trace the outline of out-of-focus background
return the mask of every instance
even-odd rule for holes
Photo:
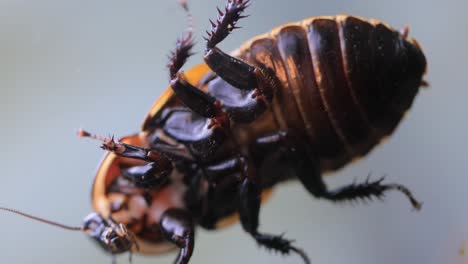
[[[81,224],[82,219],[90,210],[90,190],[96,167],[103,153],[96,142],[76,138],[75,131],[81,127],[103,134],[125,135],[137,131],[148,109],[167,86],[166,56],[186,26],[185,15],[175,0],[102,0],[98,1],[24,0],[0,0],[0,205],[12,207],[40,216],[75,225]],[[363,181],[371,171],[375,178],[388,173],[388,180],[406,184],[424,204],[422,212],[413,212],[405,198],[400,193],[389,193],[384,203],[376,202],[365,205],[336,205],[312,198],[297,182],[279,186],[272,200],[264,206],[261,215],[261,230],[276,233],[284,232],[309,254],[314,264],[369,263],[435,264],[444,263],[468,263],[468,257],[461,254],[468,237],[468,151],[467,134],[468,32],[468,2],[464,0],[435,1],[429,0],[358,1],[320,0],[281,1],[277,0],[252,0],[252,5],[246,12],[252,16],[239,22],[245,28],[236,31],[220,46],[226,51],[234,49],[247,39],[283,23],[319,15],[345,13],[380,19],[397,28],[410,25],[410,33],[423,45],[429,65],[428,80],[432,87],[421,91],[407,117],[393,136],[364,159],[326,179],[331,186],[339,186],[357,179]],[[5,213],[0,214],[0,263],[109,263],[111,258],[82,234],[65,231]],[[258,249],[254,241],[236,226],[216,232],[199,231],[192,263],[300,263],[298,256],[284,257]],[[217,6],[223,6],[225,1],[188,1],[193,12],[198,42],[197,53],[189,62],[189,66],[202,62],[203,32],[209,27],[208,18],[215,18]],[[176,254],[150,257],[135,256],[133,263],[171,263]],[[118,263],[127,263],[127,256],[121,256]]]

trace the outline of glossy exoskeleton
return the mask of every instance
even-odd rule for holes
[[[258,228],[261,203],[277,183],[296,177],[313,196],[335,202],[372,198],[382,198],[387,191],[396,190],[406,195],[415,209],[419,209],[421,205],[404,185],[383,183],[383,179],[351,184],[335,190],[329,190],[321,177],[323,173],[340,169],[354,159],[365,155],[385,137],[392,133],[410,106],[420,87],[425,84],[422,78],[426,69],[426,59],[418,43],[408,36],[408,30],[400,32],[379,21],[344,15],[311,18],[277,27],[268,33],[255,37],[230,54],[225,53],[216,46],[233,31],[249,1],[241,0],[229,0],[224,10],[218,10],[218,15],[206,37],[205,62],[185,72],[180,70],[190,55],[193,43],[191,30],[178,40],[169,62],[170,88],[159,98],[148,113],[140,132],[117,141],[112,138],[102,138],[81,130],[80,136],[99,138],[104,142],[102,147],[109,151],[99,167],[92,191],[93,207],[97,213],[88,217],[85,226],[93,219],[99,219],[91,225],[100,234],[91,236],[113,254],[131,250],[132,245],[138,245],[141,253],[159,253],[178,247],[180,251],[175,263],[188,263],[193,251],[195,227],[199,226],[209,229],[224,227],[240,219],[243,228],[259,245],[284,254],[297,253],[309,264],[307,255],[282,236],[260,232]],[[106,226],[111,226],[111,235],[103,235]]]

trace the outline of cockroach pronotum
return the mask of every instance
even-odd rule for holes
[[[261,203],[277,183],[296,177],[313,196],[337,202],[361,199],[382,198],[387,191],[395,190],[404,194],[416,210],[422,206],[404,185],[384,183],[383,178],[350,184],[335,190],[328,189],[322,178],[323,173],[337,170],[359,157],[364,156],[384,138],[392,133],[410,107],[420,87],[426,84],[422,78],[426,70],[426,59],[417,41],[408,37],[407,27],[400,32],[377,20],[345,15],[313,17],[294,23],[285,24],[248,41],[230,55],[216,47],[237,27],[249,0],[228,0],[224,10],[218,9],[218,15],[206,37],[205,62],[183,73],[181,69],[192,53],[193,35],[191,27],[177,42],[168,64],[170,86],[150,109],[139,133],[116,140],[91,134],[81,129],[78,135],[101,140],[103,149],[108,151],[98,170],[93,186],[92,199],[95,212],[88,216],[82,227],[68,227],[6,208],[1,208],[61,227],[87,232],[111,254],[137,250],[142,253],[155,254],[176,248],[180,251],[175,263],[188,263],[193,251],[195,226],[211,229],[222,228],[239,220],[244,230],[261,246],[283,254],[298,253],[306,263],[310,263],[306,254],[282,236],[260,232],[258,228]],[[186,2],[181,3],[192,20]]]

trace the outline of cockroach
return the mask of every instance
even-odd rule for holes
[[[306,253],[282,236],[260,232],[258,228],[261,203],[278,183],[296,177],[313,196],[335,202],[363,199],[382,198],[387,191],[396,190],[404,194],[416,210],[422,206],[402,184],[385,184],[383,178],[350,184],[331,191],[323,181],[322,174],[340,169],[353,160],[366,155],[384,138],[391,135],[411,105],[420,87],[425,85],[426,59],[418,42],[408,36],[408,28],[399,32],[381,21],[348,15],[314,17],[280,26],[265,34],[254,37],[229,55],[217,47],[237,26],[238,21],[249,4],[249,0],[228,0],[224,10],[218,9],[217,21],[211,21],[211,30],[207,32],[204,62],[185,72],[180,70],[192,54],[193,42],[192,26],[177,42],[168,64],[170,86],[150,109],[139,133],[118,140],[97,136],[82,130],[78,135],[101,140],[103,149],[108,151],[97,172],[92,191],[92,199],[95,212],[87,217],[82,227],[68,229],[85,231],[112,254],[135,250],[137,245],[140,253],[155,254],[178,248],[180,252],[175,263],[188,263],[193,251],[195,226],[211,229],[222,228],[239,220],[244,230],[261,246],[283,254],[298,253],[306,263],[310,263]],[[183,6],[191,20],[187,4],[183,2]]]

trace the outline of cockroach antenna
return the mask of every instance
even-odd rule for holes
[[[0,207],[0,210],[6,211],[12,213],[17,214],[30,219],[37,221],[54,226],[64,229],[74,231],[85,231],[84,227],[82,226],[70,226],[59,223],[28,214],[14,209],[4,207]]]
[[[13,209],[12,208],[0,207],[0,210],[16,214],[37,221],[71,231],[80,231],[92,237],[107,251],[114,255],[119,253],[128,252],[132,253],[132,247],[135,246],[136,250],[139,251],[139,246],[137,242],[135,234],[127,229],[123,224],[115,221],[111,218],[105,218],[101,215],[94,212],[90,214],[85,218],[82,226],[72,226],[66,225],[53,221],[42,218]]]

